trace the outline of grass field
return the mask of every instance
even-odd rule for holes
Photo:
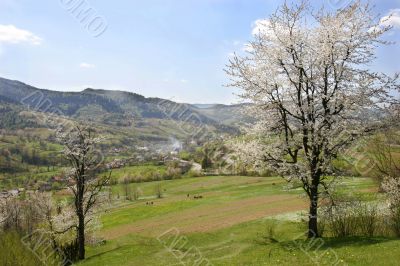
[[[140,200],[135,202],[121,202],[119,206],[107,211],[102,216],[103,227],[98,234],[107,240],[101,245],[88,247],[88,257],[78,265],[194,265],[195,255],[203,257],[203,266],[208,262],[214,265],[379,265],[385,259],[385,265],[398,265],[400,253],[394,251],[400,249],[400,241],[389,238],[348,238],[344,239],[324,238],[317,243],[311,243],[304,238],[305,224],[299,221],[300,213],[306,210],[307,203],[300,188],[288,190],[284,181],[280,178],[262,177],[217,177],[190,178],[177,180],[131,184],[135,188],[140,187],[143,194]],[[344,186],[367,195],[373,193],[375,185],[371,180],[362,178],[344,180]],[[162,198],[156,200],[154,190],[160,183],[164,193]],[[272,241],[267,237],[269,228],[275,228]],[[122,187],[115,186],[114,193],[121,193]],[[175,240],[178,244],[172,250],[168,248]],[[153,205],[146,205],[146,202],[153,202]],[[200,200],[193,196],[203,196]]]

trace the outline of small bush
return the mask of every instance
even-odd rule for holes
[[[265,235],[262,236],[263,242],[264,244],[269,243],[275,243],[279,242],[278,238],[277,237],[277,224],[275,220],[271,220],[270,222],[269,220],[266,226],[267,227],[266,230]]]
[[[327,222],[325,217],[323,216],[319,217],[319,218],[317,222],[318,233],[320,237],[323,237],[327,228]]]
[[[276,237],[276,225],[275,223],[270,226],[269,227],[268,229],[266,238],[272,243],[275,242],[279,242]]]
[[[79,254],[78,243],[76,240],[69,243],[63,245],[59,248],[62,253],[65,257],[67,261],[75,262],[79,260]]]
[[[354,210],[352,207],[346,204],[343,204],[338,206],[333,207],[329,214],[329,221],[330,229],[332,230],[332,234],[336,237],[340,237],[353,236],[357,234],[357,227]]]
[[[178,179],[182,177],[181,170],[181,169],[174,167],[168,167],[166,174],[166,178],[164,179]]]
[[[375,235],[380,227],[382,227],[381,216],[376,205],[370,202],[352,201],[348,201],[340,202],[333,206],[327,207],[321,210],[320,221],[325,221],[330,230],[332,235],[336,237],[361,236],[366,236],[371,237]]]
[[[0,265],[21,265],[19,266],[43,265],[43,264],[32,250],[24,245],[21,241],[21,235],[15,232],[9,232],[5,233],[0,233]],[[46,265],[60,265],[60,261],[52,255],[52,249],[39,250],[46,260]],[[32,245],[36,245],[33,242]]]
[[[394,233],[397,237],[400,237],[400,206],[396,207],[392,207],[390,210],[390,226]]]
[[[360,203],[357,209],[356,208],[356,213],[360,230],[361,235],[370,237],[374,236],[379,226],[379,219],[378,210],[376,205],[371,203]]]
[[[193,170],[189,170],[186,174],[187,177],[198,177],[202,176],[202,173],[198,171]]]

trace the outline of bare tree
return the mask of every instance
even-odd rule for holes
[[[10,221],[9,223],[10,217],[10,211],[12,211],[17,206],[11,206],[12,201],[10,197],[3,197],[1,198],[0,199],[0,225],[1,225],[3,229],[7,229],[8,226],[9,228]]]
[[[155,187],[155,191],[156,197],[160,199],[161,198],[163,197],[163,191],[161,183],[158,183]]]
[[[129,201],[133,200],[132,199],[132,191],[130,185],[130,181],[129,177],[125,177],[123,181],[123,187],[125,195],[125,199]]]
[[[73,184],[69,187],[73,191],[75,212],[77,219],[77,225],[70,225],[77,229],[78,256],[81,260],[85,258],[85,228],[93,219],[89,218],[92,213],[96,204],[99,203],[98,200],[103,187],[108,184],[111,175],[99,178],[96,172],[98,167],[102,160],[102,154],[95,150],[95,146],[102,139],[94,137],[94,133],[92,129],[76,125],[73,129],[66,133],[59,132],[58,135],[64,145],[64,153],[71,165],[71,180]]]
[[[380,39],[381,35],[388,31],[391,27],[373,16],[369,5],[364,5],[358,0],[345,8],[331,13],[323,9],[315,13],[309,6],[308,0],[296,5],[283,5],[270,18],[257,21],[254,32],[255,40],[248,44],[246,56],[235,55],[231,60],[225,72],[232,77],[230,86],[241,88],[243,92],[240,96],[247,102],[253,103],[248,111],[259,120],[248,132],[248,137],[236,142],[236,148],[240,154],[251,162],[260,165],[267,164],[289,181],[295,179],[301,181],[310,203],[308,229],[308,237],[318,236],[317,219],[318,202],[322,192],[328,192],[332,179],[327,177],[335,174],[331,162],[345,148],[361,137],[380,127],[389,91],[397,88],[397,75],[393,78],[367,70],[374,57],[374,50],[377,45],[387,43]]]
[[[8,215],[7,210],[7,206],[6,208],[7,203],[6,201],[7,199],[2,197],[1,199],[0,197],[0,225],[1,227],[6,220]]]
[[[138,200],[142,194],[142,190],[138,187],[137,187],[135,188],[134,189],[133,194],[133,198],[134,200]]]
[[[23,202],[21,201],[17,198],[13,196],[10,196],[10,197],[3,199],[0,205],[1,210],[2,214],[1,216],[3,216],[0,221],[2,224],[3,228],[5,231],[9,230],[22,231],[23,229],[24,223]]]
[[[370,146],[370,152],[375,161],[376,177],[380,183],[382,190],[386,193],[389,205],[390,216],[392,220],[392,224],[394,231],[397,235],[400,235],[400,163],[396,156],[396,151],[400,145],[400,136],[397,132],[398,128],[394,127],[394,130],[385,131],[384,133],[375,137]]]
[[[377,136],[372,140],[370,147],[370,152],[374,159],[375,163],[375,168],[377,171],[377,177],[379,181],[389,177],[397,179],[400,178],[400,162],[395,158],[396,148],[400,147],[400,135],[394,130],[388,130]]]
[[[41,221],[39,216],[38,209],[36,206],[36,201],[32,201],[30,198],[22,199],[16,196],[9,196],[5,198],[0,198],[0,224],[4,230],[13,230],[19,232],[25,232],[29,234],[34,230]]]

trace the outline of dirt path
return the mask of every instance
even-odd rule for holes
[[[204,232],[212,231],[231,226],[240,223],[278,214],[295,211],[302,210],[306,207],[306,202],[297,196],[293,195],[272,195],[239,200],[221,204],[216,204],[196,207],[182,211],[163,215],[139,221],[135,223],[120,226],[104,231],[102,235],[107,239],[114,239],[132,233],[139,233],[148,236],[157,236],[170,228],[175,227],[179,229],[181,233]]]

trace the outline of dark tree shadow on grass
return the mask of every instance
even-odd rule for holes
[[[399,240],[398,238],[390,237],[367,237],[356,236],[352,237],[330,237],[310,239],[297,239],[290,241],[280,241],[278,244],[283,248],[288,250],[297,248],[302,247],[309,247],[311,250],[317,248],[322,251],[327,249],[345,247],[360,247],[372,245],[394,241]]]
[[[331,248],[346,247],[350,246],[359,247],[378,244],[397,240],[400,240],[393,237],[362,237],[355,236],[353,237],[336,237],[322,238],[325,244],[326,248]]]

